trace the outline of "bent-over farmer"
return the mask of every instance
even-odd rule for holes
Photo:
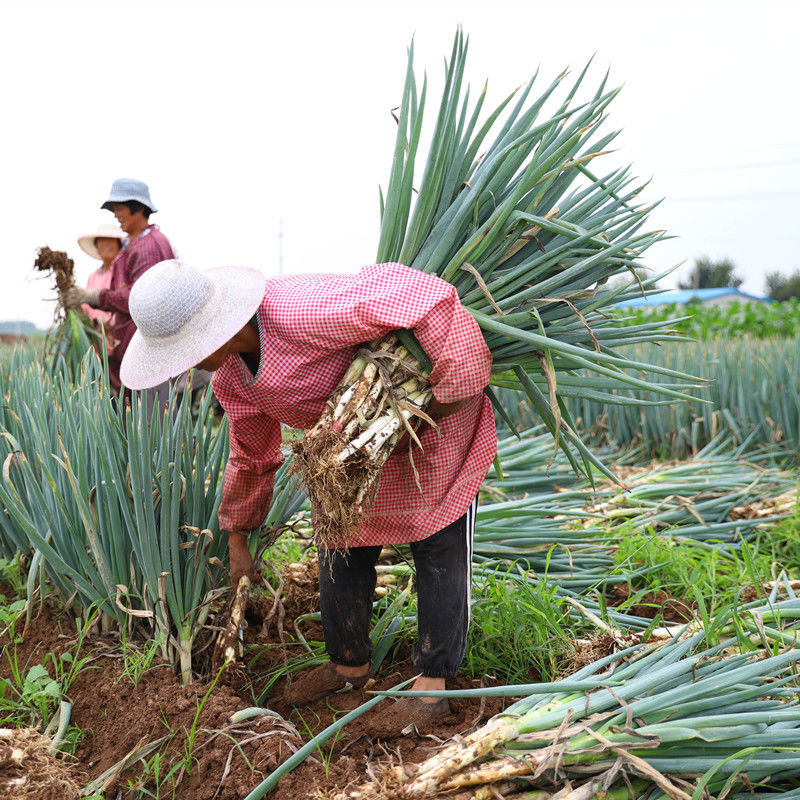
[[[369,629],[378,558],[383,545],[410,543],[417,571],[419,641],[414,656],[415,690],[441,691],[458,670],[465,651],[470,612],[472,539],[478,490],[495,455],[496,437],[492,406],[482,391],[489,381],[491,358],[477,323],[460,302],[455,288],[437,277],[394,263],[368,266],[356,275],[313,274],[272,278],[246,267],[220,267],[202,271],[174,259],[154,266],[133,286],[129,307],[137,329],[122,363],[122,382],[135,389],[158,384],[192,366],[214,371],[213,388],[230,421],[230,456],[225,472],[219,524],[228,533],[231,579],[254,572],[246,537],[264,521],[272,495],[275,473],[281,462],[281,424],[306,430],[314,425],[362,344],[398,329],[412,329],[433,364],[430,379],[435,400],[428,412],[439,418],[437,427],[420,431],[422,450],[395,452],[383,466],[378,490],[357,531],[346,543],[350,552],[321,551],[320,588],[323,629],[330,662],[307,672],[289,686],[284,698],[293,705],[303,705],[349,684],[359,688],[371,677]],[[410,723],[424,725],[449,710],[446,699],[417,698],[400,701],[392,716],[399,729]]]

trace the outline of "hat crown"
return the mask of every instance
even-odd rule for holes
[[[115,179],[112,185],[108,198],[101,207],[111,209],[111,205],[115,202],[138,201],[147,207],[153,212],[157,211],[151,199],[148,185],[144,182],[136,179],[126,178]]]
[[[214,294],[214,282],[203,272],[178,260],[161,261],[149,269],[132,287],[129,300],[130,313],[138,329],[144,337],[151,339],[162,339],[176,334],[205,308]]]
[[[97,226],[95,234],[94,233],[95,238],[124,238],[125,234],[116,224],[102,223]]]

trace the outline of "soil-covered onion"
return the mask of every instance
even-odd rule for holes
[[[397,335],[391,334],[361,349],[328,403],[319,421],[294,448],[295,455],[292,470],[301,476],[302,482],[312,500],[312,521],[317,542],[326,547],[345,547],[348,538],[357,528],[364,509],[376,493],[381,468],[405,433],[419,446],[419,440],[413,426],[419,421],[435,424],[425,411],[433,398],[430,386],[418,362],[399,341]]]

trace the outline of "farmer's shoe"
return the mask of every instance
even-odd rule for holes
[[[334,664],[329,661],[315,668],[306,671],[289,685],[284,692],[283,698],[286,703],[295,707],[307,705],[330,694],[348,688],[357,689],[362,687],[375,676],[371,666],[365,675],[354,677],[345,676],[337,671]]]
[[[424,702],[420,697],[405,697],[400,699],[392,705],[385,708],[369,725],[369,732],[376,738],[394,738],[402,734],[406,729],[415,730],[419,733],[423,733],[431,729],[445,717],[450,714],[450,707],[447,698],[442,698],[434,702]]]

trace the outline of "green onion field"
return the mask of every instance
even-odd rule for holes
[[[217,517],[229,448],[227,419],[218,413],[210,389],[199,398],[173,394],[171,408],[148,415],[140,396],[113,400],[104,366],[75,312],[68,312],[56,339],[0,346],[0,797],[191,800],[452,798],[456,800],[800,800],[800,360],[798,303],[629,310],[615,305],[652,289],[661,274],[640,284],[637,275],[665,232],[651,229],[644,183],[604,160],[618,132],[612,127],[617,89],[590,65],[574,73],[534,77],[485,110],[486,91],[470,93],[464,76],[468,42],[460,30],[453,42],[438,103],[414,63],[413,42],[397,92],[396,137],[380,203],[377,261],[399,261],[449,282],[476,322],[492,356],[490,396],[498,429],[498,456],[481,489],[472,562],[471,630],[461,674],[448,681],[449,714],[431,730],[375,735],[373,724],[415,680],[410,661],[416,637],[415,573],[408,546],[384,548],[378,563],[371,638],[374,679],[296,709],[284,701],[284,691],[299,671],[325,662],[311,502],[288,467],[298,431],[284,430],[285,462],[263,527],[249,539],[261,576],[238,607],[229,584],[227,539]],[[402,352],[427,396],[426,355],[415,338],[401,330]]]

